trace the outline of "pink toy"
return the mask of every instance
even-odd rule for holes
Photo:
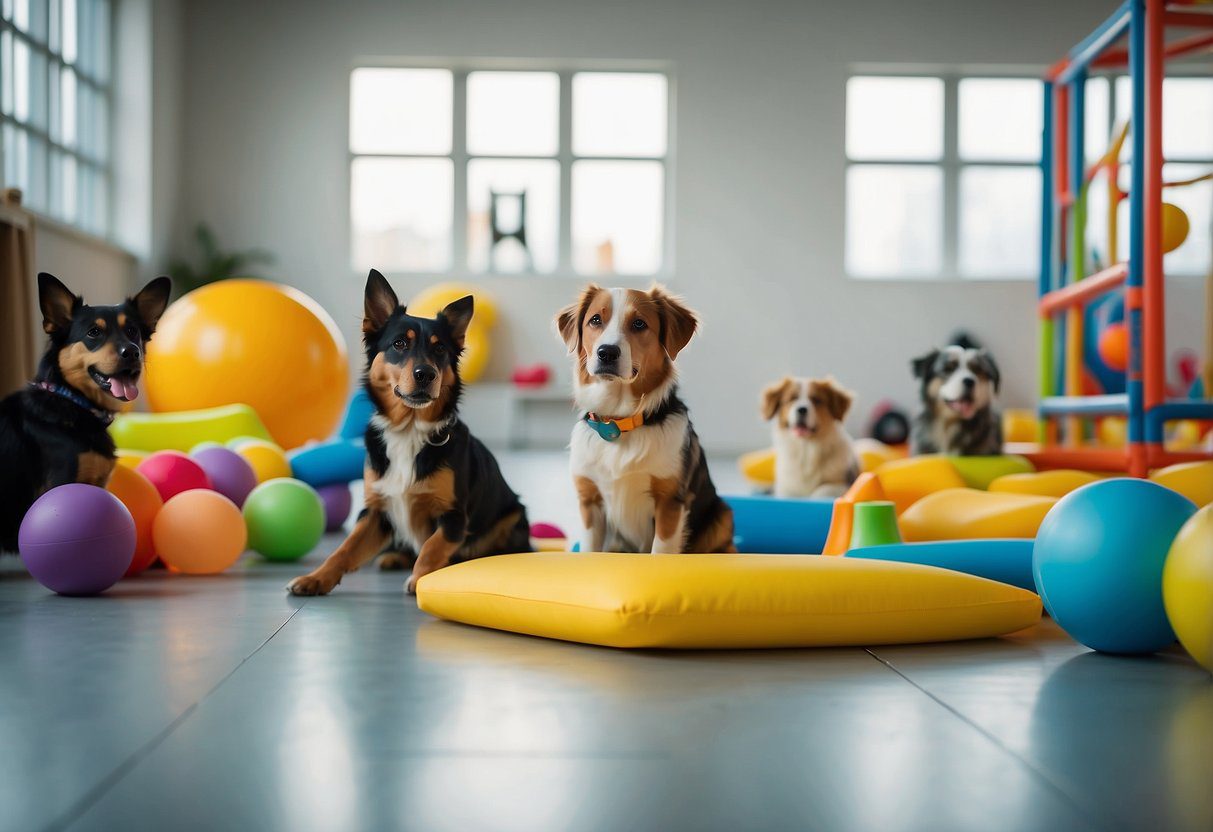
[[[553,524],[541,522],[537,522],[530,525],[530,533],[532,538],[539,539],[562,539],[566,538],[565,533],[557,526]]]

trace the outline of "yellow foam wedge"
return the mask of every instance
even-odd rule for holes
[[[1213,503],[1213,461],[1199,461],[1173,465],[1157,470],[1150,475],[1150,479],[1155,482],[1178,492],[1194,502],[1199,508]]]
[[[951,489],[928,495],[899,517],[899,525],[905,542],[1000,538],[1034,538],[1045,516],[1056,502],[1056,498],[1033,495],[991,492],[972,489]]]
[[[448,567],[421,578],[417,587],[419,608],[442,619],[518,633],[619,648],[758,648],[836,646],[930,642],[990,637],[1021,630],[1038,622],[1042,605],[1035,593],[965,574],[916,564],[805,555],[692,555],[530,553],[482,558]]]
[[[963,488],[966,484],[954,465],[946,458],[939,456],[920,456],[905,459],[890,461],[879,467],[876,472],[882,489],[888,499],[894,502],[899,515],[916,502],[929,494],[946,489]]]
[[[1083,486],[1099,480],[1099,476],[1091,473],[1077,470],[1059,469],[1034,473],[1011,474],[999,477],[990,483],[988,490],[994,492],[1026,494],[1059,498]]]
[[[738,461],[739,469],[746,478],[753,483],[760,486],[769,486],[774,484],[775,476],[775,453],[773,449],[766,449],[747,453],[741,456]]]

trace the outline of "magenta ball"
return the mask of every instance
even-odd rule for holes
[[[333,532],[340,529],[350,514],[352,506],[351,492],[348,484],[341,483],[321,487],[316,490],[323,503],[325,515],[325,531]]]
[[[187,455],[178,451],[166,450],[153,453],[138,464],[136,470],[147,478],[156,488],[164,502],[182,492],[195,489],[212,489],[212,484],[208,476],[201,466]]]
[[[136,527],[131,514],[116,496],[99,487],[73,483],[51,489],[36,500],[27,512],[19,529],[18,548],[28,571],[45,587],[61,595],[80,596],[101,593],[117,582],[131,564],[136,544]]]
[[[566,538],[565,533],[557,526],[553,524],[542,522],[538,522],[530,524],[530,534],[533,539],[561,539]]]
[[[203,470],[209,479],[214,490],[227,497],[240,508],[244,503],[248,495],[258,484],[256,474],[250,464],[239,454],[223,446],[213,445],[194,451],[191,457]]]

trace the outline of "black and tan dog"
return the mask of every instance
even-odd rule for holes
[[[354,571],[385,550],[402,553],[406,559],[416,559],[406,589],[415,592],[416,580],[455,561],[530,550],[529,527],[525,509],[503,478],[495,458],[456,415],[462,388],[458,362],[474,310],[471,295],[449,304],[434,320],[409,315],[384,277],[373,269],[366,284],[363,329],[367,360],[365,387],[376,409],[366,432],[367,462],[364,470],[365,506],[348,538],[320,567],[288,585],[294,595],[320,595],[329,593],[347,572]]]
[[[120,305],[90,306],[51,274],[38,275],[40,309],[49,342],[32,384],[0,401],[0,550],[16,551],[19,524],[32,502],[46,490],[72,482],[105,486],[115,463],[115,446],[106,429],[122,404],[138,397],[137,383],[143,367],[144,349],[168,303],[172,285],[168,277],[158,277]]]

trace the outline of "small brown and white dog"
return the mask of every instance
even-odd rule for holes
[[[571,469],[585,531],[581,551],[680,553],[734,552],[732,511],[717,494],[685,404],[677,397],[675,359],[690,340],[698,327],[697,315],[658,284],[647,291],[589,285],[584,288],[579,299],[558,314],[555,325],[574,359],[574,399],[580,414],[571,437]]]
[[[767,387],[762,394],[761,411],[763,418],[771,422],[775,452],[775,496],[780,497],[838,497],[845,493],[859,474],[859,461],[851,440],[842,423],[853,402],[853,394],[828,376],[823,379],[785,378]]]

